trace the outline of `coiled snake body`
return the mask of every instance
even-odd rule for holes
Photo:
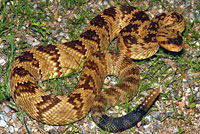
[[[129,57],[136,59],[143,59],[152,56],[158,49],[160,45],[170,51],[180,51],[183,47],[181,34],[184,30],[185,24],[183,17],[176,13],[161,14],[157,16],[151,21],[147,15],[142,11],[134,7],[128,6],[119,6],[108,8],[94,18],[86,28],[79,38],[73,41],[62,44],[58,43],[54,45],[39,46],[27,49],[16,58],[13,63],[10,72],[10,84],[12,96],[17,104],[29,115],[33,118],[48,124],[61,125],[73,122],[82,118],[91,110],[93,119],[98,126],[105,130],[116,131],[122,131],[135,125],[142,117],[152,104],[159,93],[159,89],[157,89],[134,111],[122,117],[116,118],[109,117],[105,115],[105,108],[120,104],[125,102],[127,97],[130,98],[137,93],[139,85],[139,72],[136,66]],[[63,96],[53,95],[41,89],[38,84],[38,80],[45,80],[64,76],[76,70],[80,69],[80,64],[88,57],[84,65],[81,76],[78,84],[71,94]],[[106,90],[101,92],[102,82],[107,75],[113,75],[119,78],[120,82],[114,86]],[[120,52],[106,50],[110,42],[118,36],[118,47]]]

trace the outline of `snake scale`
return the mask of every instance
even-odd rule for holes
[[[183,17],[176,12],[164,13],[158,15],[151,20],[145,12],[131,6],[117,6],[106,9],[90,21],[89,25],[85,28],[83,33],[77,39],[70,42],[45,45],[38,46],[27,49],[23,52],[14,60],[11,68],[9,77],[12,96],[16,103],[29,115],[33,118],[48,124],[59,125],[67,124],[78,120],[82,118],[91,110],[93,120],[98,126],[104,130],[117,132],[122,131],[131,127],[141,120],[144,115],[155,100],[159,93],[159,88],[155,89],[137,109],[124,116],[116,118],[108,117],[105,113],[105,109],[126,102],[126,98],[130,98],[138,92],[140,78],[138,69],[134,63],[130,58],[138,60],[144,59],[152,56],[158,49],[160,45],[167,50],[177,52],[181,50],[184,46],[181,35],[185,27],[185,22]],[[45,91],[38,85],[38,81],[44,81],[49,79],[61,77],[80,69],[80,64],[86,59],[79,82],[72,93],[67,95],[53,95]],[[101,91],[103,81],[107,75],[113,75],[119,78],[120,82],[108,89]],[[113,50],[107,50],[109,43],[118,36],[118,46],[120,53]]]

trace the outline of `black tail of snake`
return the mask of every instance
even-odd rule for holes
[[[27,49],[16,58],[13,63],[10,72],[10,86],[13,98],[18,105],[29,115],[33,118],[48,124],[59,125],[67,124],[78,120],[82,118],[91,110],[93,119],[98,126],[103,129],[112,132],[122,131],[131,127],[137,124],[148,110],[159,94],[159,88],[155,89],[139,107],[134,111],[124,116],[117,118],[108,117],[105,113],[105,109],[121,103],[125,103],[127,97],[130,98],[138,93],[139,81],[139,72],[135,64],[129,57],[133,59],[143,59],[151,57],[158,50],[159,45],[168,50],[178,52],[184,47],[181,34],[185,27],[185,22],[183,17],[177,13],[163,13],[150,20],[148,16],[142,11],[134,7],[128,6],[118,6],[106,9],[95,17],[85,29],[78,39],[62,44],[58,43],[53,45],[39,46]],[[80,64],[86,59],[78,85],[71,94],[63,96],[53,95],[41,89],[37,82],[40,80],[45,81],[45,80],[64,76],[74,71],[80,69]],[[102,84],[107,75],[113,75],[119,78],[120,82],[111,88],[101,92]],[[118,47],[121,52],[111,51],[106,51],[109,43],[118,36]]]

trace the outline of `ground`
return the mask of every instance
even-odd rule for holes
[[[132,128],[120,133],[151,133],[168,134],[181,133],[200,134],[200,33],[200,2],[192,0],[139,0],[130,1],[126,0],[118,1],[109,0],[101,1],[69,0],[70,1],[58,0],[54,1],[50,0],[33,1],[27,0],[23,1],[19,0],[13,1],[4,0],[0,2],[1,17],[0,30],[0,133],[24,133],[48,133],[52,134],[57,133],[106,133],[96,126],[90,117],[90,113],[84,118],[77,122],[63,126],[53,126],[44,124],[32,119],[23,112],[14,102],[10,93],[8,77],[10,67],[14,58],[26,48],[38,45],[43,45],[58,42],[66,42],[77,38],[93,17],[103,10],[112,6],[123,4],[131,5],[146,11],[148,15],[152,18],[156,15],[162,12],[175,11],[183,15],[186,22],[186,28],[183,34],[185,47],[183,51],[176,53],[168,52],[162,48],[152,57],[146,60],[139,61],[135,61],[139,68],[141,77],[140,90],[139,94],[129,103],[111,108],[107,113],[114,113],[120,115],[126,114],[127,109],[132,109],[142,101],[144,97],[148,95],[152,90],[152,88],[160,87],[161,91],[159,98],[142,121]],[[53,86],[53,93],[61,93],[69,92],[78,82],[77,78],[78,74],[65,78],[52,80],[42,84],[49,89]],[[106,83],[105,87],[111,86],[115,78],[107,77],[112,80]],[[59,89],[67,89],[65,91]]]

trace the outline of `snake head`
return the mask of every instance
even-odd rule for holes
[[[182,50],[184,46],[184,45],[181,33],[180,32],[175,30],[176,29],[170,29],[166,27],[165,28],[159,29],[157,34],[156,37],[158,43],[164,48],[169,51],[176,52],[178,52]]]

